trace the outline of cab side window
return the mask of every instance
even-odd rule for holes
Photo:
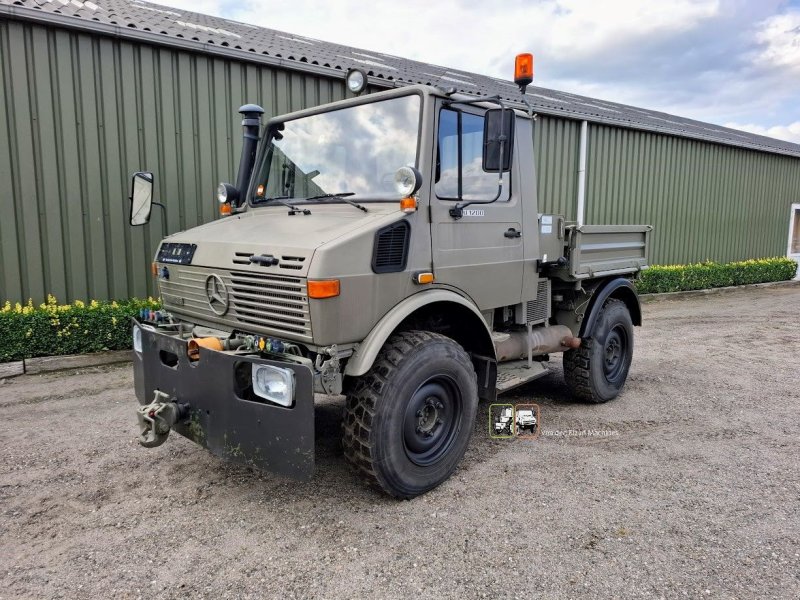
[[[443,108],[440,113],[438,138],[435,192],[439,198],[449,200],[459,200],[490,201],[496,196],[498,188],[498,174],[484,171],[482,165],[484,116]],[[504,173],[503,193],[497,201],[508,201],[508,173]]]

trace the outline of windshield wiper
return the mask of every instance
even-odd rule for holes
[[[347,196],[351,196],[356,193],[350,192],[342,192],[340,193],[330,193],[322,194],[306,198],[307,201],[315,200],[320,199],[335,198],[340,199],[344,202],[353,206],[365,212],[368,212],[368,209],[364,206],[354,201],[348,199]]]
[[[299,208],[288,202],[285,202],[286,199],[293,198],[293,196],[278,196],[274,197],[266,198],[259,200],[253,202],[255,203],[263,203],[271,201],[274,201],[287,207],[291,210],[287,213],[291,216],[297,214],[301,212],[305,215],[311,215],[311,210],[304,208]]]

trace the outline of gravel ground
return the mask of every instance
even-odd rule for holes
[[[300,484],[227,464],[177,435],[158,449],[146,450],[136,445],[131,366],[101,368],[4,380],[0,386],[0,445],[0,598],[232,597],[643,597],[800,598],[800,286],[747,290],[645,304],[645,325],[637,331],[634,364],[624,393],[614,402],[598,406],[570,403],[558,366],[551,375],[502,397],[501,401],[539,403],[542,434],[537,440],[491,440],[487,426],[489,406],[482,402],[470,449],[455,476],[433,492],[411,501],[395,501],[364,488],[345,466],[337,443],[342,399],[321,398],[317,412],[318,471],[312,482]]]

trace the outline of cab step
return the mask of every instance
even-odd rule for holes
[[[533,361],[529,367],[528,360],[518,360],[498,364],[497,383],[497,393],[503,393],[549,373],[548,362]]]

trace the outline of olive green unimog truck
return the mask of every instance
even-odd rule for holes
[[[366,95],[269,119],[262,129],[259,106],[242,106],[244,141],[236,184],[221,184],[218,190],[222,219],[164,238],[152,265],[164,307],[160,311],[143,311],[133,324],[135,384],[142,445],[159,446],[173,430],[225,458],[296,478],[310,478],[314,469],[314,394],[345,394],[342,434],[345,458],[367,480],[395,497],[412,498],[447,480],[461,460],[473,431],[479,400],[493,402],[498,394],[547,374],[551,355],[562,352],[566,384],[577,400],[601,403],[616,398],[625,383],[633,353],[633,327],[641,322],[640,305],[631,280],[646,264],[649,226],[578,226],[557,215],[539,213],[533,139],[536,117],[521,96],[519,103],[458,95],[451,90],[419,85]],[[139,172],[132,176],[131,225],[147,223],[153,203],[153,173]],[[366,77],[356,69],[347,76],[355,92]],[[516,79],[522,91],[531,79],[524,74]]]

